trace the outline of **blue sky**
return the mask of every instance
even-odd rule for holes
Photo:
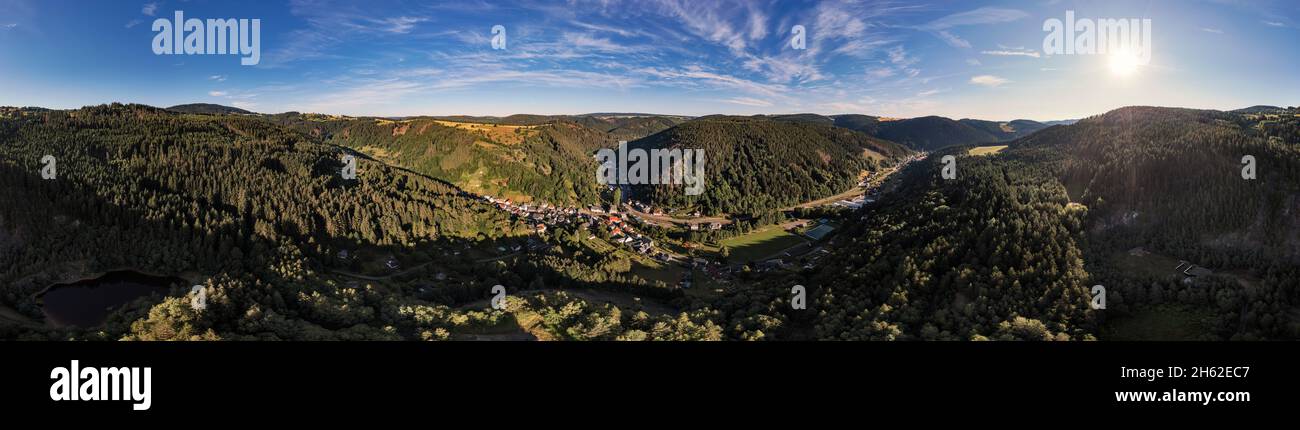
[[[0,0],[0,105],[70,108],[116,101],[164,106],[195,102],[227,104],[261,112],[297,111],[355,115],[505,115],[515,113],[566,114],[597,112],[646,112],[689,115],[812,112],[827,114],[858,113],[896,117],[935,115],[999,120],[1079,118],[1130,104],[1230,109],[1259,104],[1300,105],[1300,2],[1263,0],[1077,1],[708,1],[361,1],[303,0],[277,1],[116,1]],[[1081,18],[1150,18],[1153,38],[1150,63],[1119,72],[1110,66],[1115,59],[1100,55],[1045,55],[1043,48],[1045,19],[1064,20],[1067,9]],[[242,67],[236,55],[154,55],[152,22],[179,10],[193,18],[256,18],[261,20],[261,64]],[[806,50],[791,49],[792,26],[807,28]],[[506,27],[506,50],[491,49],[492,26]]]

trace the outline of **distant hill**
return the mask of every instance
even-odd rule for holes
[[[761,116],[773,120],[812,123],[841,127],[905,145],[913,149],[928,151],[955,145],[968,145],[1008,141],[1028,135],[1052,125],[1029,120],[1018,120],[1003,122],[968,119],[956,120],[935,116],[896,120],[882,120],[876,116],[853,114],[826,116],[815,114],[786,114]]]
[[[1251,114],[1272,113],[1284,113],[1287,109],[1282,107],[1263,105],[1256,105],[1250,107],[1234,110],[1230,112],[1237,113]]]
[[[832,117],[834,125],[865,133],[869,135],[876,136],[879,132],[879,127],[880,121],[878,117],[858,114],[848,114],[844,115],[837,115]]]
[[[815,122],[779,120],[761,117],[710,116],[689,121],[654,135],[631,143],[632,147],[649,149],[660,148],[703,149],[706,155],[706,181],[703,196],[686,196],[680,186],[644,186],[636,188],[637,195],[652,204],[682,210],[697,210],[707,214],[751,214],[767,212],[799,203],[826,197],[851,189],[863,171],[874,171],[895,163],[912,152],[900,145],[846,129]]]
[[[968,156],[959,148],[942,149],[901,173],[894,194],[846,220],[816,266],[790,278],[775,278],[728,298],[731,308],[757,310],[734,313],[724,325],[749,327],[761,318],[803,325],[813,338],[838,340],[1081,339],[1126,339],[1118,327],[1151,317],[1170,318],[1180,330],[1164,332],[1136,331],[1156,339],[1254,340],[1300,338],[1300,316],[1294,308],[1299,297],[1300,214],[1300,118],[1290,114],[1272,118],[1228,112],[1131,106],[1082,120],[1072,125],[1051,127],[1012,142],[999,157]],[[819,312],[802,323],[781,319],[790,284],[805,285]],[[958,156],[959,174],[952,180],[941,178],[942,155]],[[1242,179],[1242,154],[1252,155],[1260,169],[1255,180]],[[1096,284],[1104,287],[1109,301],[1103,312],[1088,306]],[[1181,259],[1214,271],[1192,277],[1176,270]]]
[[[972,127],[996,137],[1000,141],[1004,141],[1011,140],[1031,134],[1049,126],[1040,122],[1029,120],[1016,120],[1005,122],[990,121],[970,119],[963,119],[958,122]]]
[[[201,103],[185,104],[173,106],[165,109],[174,112],[197,114],[253,114],[253,112],[238,108],[214,104]]]
[[[382,161],[452,183],[470,192],[523,201],[539,201],[566,205],[599,203],[600,189],[593,179],[597,167],[591,154],[598,148],[616,146],[618,138],[607,132],[590,128],[567,119],[553,119],[533,125],[513,125],[463,121],[468,117],[416,118],[397,121],[379,118],[344,118],[300,115],[296,116],[277,116],[279,121],[325,142],[352,148]],[[535,118],[513,116],[511,121],[533,123]]]
[[[770,115],[761,116],[775,120],[786,121],[805,122],[826,125],[834,125],[834,118],[817,114],[807,113],[803,113],[801,114],[792,114]]]
[[[1061,120],[1047,121],[1041,123],[1049,127],[1056,125],[1070,125],[1078,122],[1080,120],[1074,119],[1069,119],[1065,120]]]
[[[954,145],[968,145],[998,142],[1005,139],[969,125],[947,118],[936,116],[923,117],[881,122],[876,137],[906,145],[911,148],[917,150],[930,151]]]

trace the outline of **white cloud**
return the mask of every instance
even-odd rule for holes
[[[938,31],[936,35],[950,45],[954,47],[963,48],[970,48],[972,45],[967,41],[945,30],[946,31]]]
[[[141,11],[144,14],[150,16],[154,16],[159,6],[155,1],[154,3],[148,3],[143,5]]]
[[[1206,28],[1201,28],[1201,32],[1202,31],[1215,34],[1224,34],[1223,30],[1215,28],[1211,28],[1205,27]]]
[[[748,37],[752,40],[763,39],[768,33],[767,27],[768,23],[768,17],[762,11],[755,8],[753,2],[746,2],[749,14],[749,26]]]
[[[228,93],[223,91],[214,91],[216,90],[208,92],[208,95],[212,97],[224,97],[228,95]]]
[[[932,89],[928,90],[922,91],[917,94],[917,97],[926,97],[937,94],[938,94],[944,91],[937,89]]]
[[[932,21],[916,28],[918,29],[931,32],[950,45],[959,48],[971,48],[970,43],[949,31],[950,29],[965,26],[995,24],[1015,21],[1030,16],[1021,10],[987,7],[978,9],[949,15]]]
[[[989,87],[997,87],[1009,83],[1009,80],[999,77],[991,75],[979,75],[971,78],[969,83]]]
[[[1268,26],[1277,27],[1283,27],[1287,26],[1284,23],[1276,21],[1263,21],[1264,24]]]
[[[747,97],[737,97],[721,101],[723,102],[747,106],[760,107],[770,107],[774,105],[772,102],[765,100]]]
[[[923,29],[937,31],[962,26],[992,24],[1014,21],[1028,17],[1028,14],[1020,10],[989,7],[984,7],[975,10],[949,15],[935,20],[922,26]]]
[[[7,24],[4,24],[3,26],[6,30],[10,30],[15,28],[19,25],[16,23],[11,23]]]
[[[209,77],[209,80],[211,80],[219,82],[223,82],[228,78],[224,75],[213,75]]]
[[[627,48],[616,43],[607,38],[598,38],[588,34],[578,33],[565,33],[562,37],[562,42],[571,48],[576,48],[589,49],[608,52],[626,52]]]
[[[981,53],[985,55],[998,56],[1023,56],[1035,58],[1039,58],[1041,56],[1039,52],[1034,50],[992,50],[990,51],[982,51]]]
[[[632,37],[639,33],[632,31],[611,26],[607,26],[577,21],[571,21],[570,23],[575,26],[588,30],[612,33],[624,37]]]
[[[891,77],[897,74],[893,69],[881,67],[882,68],[874,68],[867,71],[867,76],[871,78],[878,79],[883,79]]]
[[[972,58],[970,58],[966,60],[966,64],[973,66],[978,66],[982,64],[978,59]]]
[[[388,18],[380,21],[383,25],[382,30],[391,33],[404,34],[408,33],[414,28],[416,24],[427,21],[427,18],[421,18],[402,16],[398,17]]]
[[[679,81],[684,80],[711,85],[715,87],[739,90],[747,93],[771,97],[783,94],[788,91],[785,86],[762,83],[727,75],[723,75],[707,71],[697,66],[689,66],[684,69],[674,70],[665,70],[653,68],[645,68],[637,70],[639,73],[666,81]]]

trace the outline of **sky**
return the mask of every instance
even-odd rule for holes
[[[564,114],[635,112],[687,115],[796,113],[865,114],[898,118],[937,115],[954,118],[1055,120],[1081,118],[1132,104],[1229,110],[1258,104],[1288,106],[1300,104],[1300,2],[1288,0],[946,1],[766,1],[657,0],[365,1],[305,0],[226,1],[184,0],[134,1],[0,0],[0,105],[70,108],[114,102],[167,106],[186,103],[216,103],[269,113],[292,111],[365,116]],[[178,10],[190,19],[260,19],[260,63],[242,66],[239,55],[155,55],[155,19],[170,20]],[[1068,10],[1078,19],[1150,19],[1149,62],[1131,53],[1092,55],[1045,52],[1048,20],[1065,21]],[[505,49],[493,49],[494,25],[505,29]],[[797,50],[795,26],[802,26],[804,44]]]

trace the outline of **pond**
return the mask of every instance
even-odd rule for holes
[[[153,293],[166,294],[172,285],[185,285],[185,281],[179,278],[154,276],[132,271],[115,271],[96,278],[69,283],[53,285],[42,293],[43,311],[47,319],[56,326],[73,326],[85,328],[94,327],[102,324],[109,314],[122,306],[139,298],[148,296]]]

